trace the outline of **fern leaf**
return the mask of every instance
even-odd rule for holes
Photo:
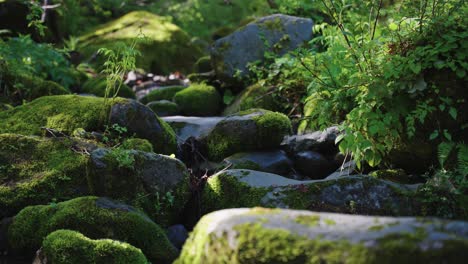
[[[466,144],[459,144],[458,147],[458,153],[457,162],[458,170],[464,175],[468,175],[468,145]]]
[[[455,145],[455,143],[451,142],[443,142],[438,145],[438,157],[440,166],[443,168],[445,163],[447,160]]]

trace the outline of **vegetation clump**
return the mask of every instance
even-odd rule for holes
[[[169,87],[164,87],[158,88],[152,91],[145,96],[141,99],[140,100],[143,104],[147,104],[154,101],[166,100],[171,101],[174,97],[175,94],[183,90],[188,87],[182,86],[167,86]]]
[[[107,84],[106,78],[100,77],[95,77],[97,78],[92,78],[87,80],[83,85],[80,92],[88,94],[93,94],[100,97],[104,97],[106,96],[106,92]],[[120,83],[115,85],[118,86],[119,91],[113,91],[118,87],[116,87],[110,91],[108,91],[109,94],[114,95],[125,98],[135,99],[135,94],[132,90],[131,88],[124,84]]]
[[[43,255],[52,263],[62,264],[63,263],[81,263],[85,264],[102,263],[108,263],[125,264],[129,263],[142,264],[147,264],[148,261],[141,251],[141,250],[127,243],[109,239],[103,239],[93,240],[76,231],[68,230],[58,230],[49,234],[43,241],[42,246],[41,255]]]
[[[179,106],[182,112],[187,115],[204,116],[209,116],[216,115],[219,111],[222,102],[221,97],[218,92],[214,87],[203,84],[193,84],[188,88],[176,93],[173,99],[175,103]]]
[[[252,109],[243,111],[227,117],[220,122],[215,127],[205,139],[207,146],[208,157],[213,160],[221,160],[233,154],[240,152],[270,149],[279,146],[284,137],[291,132],[291,123],[288,117],[283,114],[261,109]]]
[[[106,198],[90,197],[83,197],[56,204],[31,206],[22,210],[14,219],[8,230],[8,242],[14,251],[28,255],[36,251],[41,246],[43,239],[56,230],[63,229],[75,230],[92,239],[102,239],[106,238],[126,242],[140,249],[150,261],[161,263],[168,263],[177,256],[177,251],[167,238],[163,229],[153,222],[143,214],[128,206],[116,203]]]

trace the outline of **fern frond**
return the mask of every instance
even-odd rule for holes
[[[459,171],[464,175],[468,175],[468,145],[466,144],[458,144],[457,149],[458,147],[457,166]]]
[[[443,142],[438,145],[438,158],[440,166],[443,168],[445,163],[447,160],[450,154],[454,148],[455,147],[455,143],[451,142]]]

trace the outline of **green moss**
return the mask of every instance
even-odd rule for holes
[[[24,101],[31,101],[42,96],[57,95],[70,94],[70,91],[57,83],[52,81],[47,81],[34,76],[27,76],[23,75],[15,77],[15,82],[13,86],[15,90],[12,94],[10,99],[13,104],[20,104]]]
[[[166,100],[163,100],[159,101],[154,101],[147,104],[148,107],[152,109],[154,113],[155,113],[159,116],[166,116],[177,115],[179,111],[179,106],[175,103]]]
[[[212,70],[211,61],[211,57],[209,56],[204,56],[197,60],[197,61],[194,66],[194,68],[195,72],[200,73],[210,72]]]
[[[0,111],[3,111],[10,110],[14,107],[9,104],[0,103]]]
[[[270,149],[279,146],[284,137],[291,132],[291,123],[288,117],[283,114],[261,109],[252,109],[240,112],[235,115],[241,117],[253,114],[253,117],[246,117],[251,120],[237,120],[228,118],[217,124],[206,140],[208,152],[208,156],[211,160],[218,161],[236,153],[249,151]],[[254,122],[253,128],[249,122]]]
[[[292,126],[290,121],[288,117],[282,113],[274,112],[267,112],[266,114],[254,117],[253,118],[256,123],[258,131],[258,136],[257,140],[259,140],[258,147],[263,148],[267,148],[277,146],[280,144],[284,137],[292,132]]]
[[[122,143],[121,148],[129,150],[138,150],[146,152],[153,152],[153,147],[151,143],[147,140],[146,139],[134,138],[130,138],[128,139],[127,139]]]
[[[162,130],[148,131],[145,122],[152,121],[153,116],[135,102],[124,98],[116,98],[111,101],[106,102],[104,98],[69,95],[57,96],[42,97],[32,102],[7,111],[0,112],[0,133],[15,133],[27,135],[43,135],[44,132],[43,127],[54,129],[66,134],[71,135],[76,129],[80,128],[89,131],[104,132],[108,121],[109,107],[113,107],[117,105],[122,109],[127,110],[117,113],[121,116],[119,120],[127,123],[127,129],[131,132],[136,134],[136,137],[148,139],[154,145],[154,150],[160,153],[170,154],[174,153],[177,145],[174,131],[162,120],[155,116]],[[134,120],[142,120],[143,117],[148,120],[139,122]],[[131,105],[126,108],[127,103]]]
[[[89,158],[71,150],[80,144],[72,140],[64,138],[51,138],[47,139],[11,134],[0,134],[0,209],[0,218],[14,215],[27,205],[41,204],[50,202],[53,200],[63,200],[82,195],[86,192],[86,169]]]
[[[144,264],[148,263],[146,258],[141,251],[141,250],[127,243],[106,239],[94,240],[90,239],[78,232],[69,230],[57,230],[48,235],[44,240],[42,246],[42,254],[46,256],[48,262],[57,264],[68,263],[80,263],[85,264],[102,263],[129,264],[127,263]]]
[[[374,171],[368,174],[371,176],[378,179],[387,180],[400,183],[404,183],[406,184],[410,183],[410,180],[408,176],[404,170],[400,169],[388,169],[384,170],[380,170]]]
[[[262,23],[259,23],[259,26],[262,28],[272,31],[277,31],[282,32],[285,30],[282,21],[278,16],[277,18],[273,19],[266,20]]]
[[[173,98],[175,94],[187,88],[188,87],[182,86],[170,86],[166,87],[163,87],[156,89],[152,91],[147,95],[141,99],[141,103],[146,104],[155,101],[165,100],[172,101]]]
[[[144,215],[135,211],[130,210],[122,205],[121,208],[109,208],[106,200],[95,197],[83,197],[52,205],[29,206],[22,210],[15,218],[8,230],[9,243],[13,250],[27,254],[31,254],[40,247],[44,238],[54,231],[61,229],[66,229],[75,230],[92,239],[98,239],[107,238],[126,242],[142,250],[146,257],[151,261],[157,263],[167,263],[174,259],[177,255],[177,251],[170,243],[165,234],[164,230],[150,220]]]
[[[45,127],[55,129],[70,134],[77,128],[82,128],[88,131],[102,131],[104,121],[104,117],[107,113],[102,98],[84,97],[73,95],[66,95],[64,96],[54,96],[42,97],[24,105],[19,106],[11,110],[0,112],[0,133],[16,133],[28,135],[43,135],[41,127]]]
[[[106,87],[107,85],[105,77],[97,77],[95,78],[89,79],[83,84],[81,92],[84,93],[93,94],[100,97],[106,97]],[[135,94],[130,87],[122,83],[116,85],[109,93],[107,97],[109,98],[114,96],[117,88],[119,88],[117,95],[119,97],[135,99]]]
[[[227,173],[221,173],[209,179],[206,186],[203,191],[203,212],[206,213],[222,209],[231,208],[259,206],[259,201],[267,194],[268,190],[267,188],[254,188],[245,183],[239,181],[237,177],[232,176]],[[232,197],[236,197],[236,199],[232,199]]]
[[[278,111],[282,108],[277,100],[276,100],[271,92],[275,88],[259,85],[261,84],[255,84],[247,88],[236,97],[235,101],[224,110],[223,115],[228,115],[233,114],[237,112],[254,108],[260,108],[273,111]]]
[[[183,114],[188,115],[205,116],[216,115],[218,112],[222,101],[220,95],[214,87],[203,84],[194,84],[186,89],[175,94],[173,101],[178,104]]]
[[[320,216],[318,215],[301,215],[297,217],[296,217],[294,221],[302,225],[311,226],[309,227],[314,227],[320,224]]]
[[[436,263],[444,262],[452,263],[460,263],[460,254],[467,257],[468,253],[461,253],[461,249],[467,246],[467,241],[457,240],[446,243],[439,248],[428,251],[421,250],[419,243],[423,242],[423,237],[413,233],[409,234],[391,235],[378,241],[376,245],[367,246],[362,243],[351,242],[346,240],[332,240],[319,236],[313,239],[285,229],[263,227],[266,223],[253,222],[237,225],[233,228],[237,235],[234,239],[225,233],[209,233],[205,226],[197,226],[193,233],[187,241],[180,256],[175,263],[179,264],[184,263],[232,263],[345,263]],[[201,220],[208,226],[210,219],[206,218]]]
[[[85,56],[90,56],[100,48],[104,47],[114,49],[119,41],[130,45],[139,34],[146,38],[137,44],[136,48],[141,52],[141,56],[137,56],[136,66],[145,70],[158,73],[165,74],[175,71],[190,72],[193,64],[203,54],[200,48],[191,44],[189,35],[177,26],[171,23],[169,19],[164,18],[145,11],[135,11],[127,14],[115,20],[96,28],[89,33],[80,37],[80,41],[83,45],[82,51]]]

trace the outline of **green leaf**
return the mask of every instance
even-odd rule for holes
[[[227,105],[231,104],[234,101],[235,97],[232,92],[231,90],[226,90],[223,97],[223,102]]]
[[[392,22],[393,23],[388,24],[390,25],[388,26],[391,31],[395,31],[398,30],[398,25],[397,24]]]
[[[448,130],[444,130],[443,133],[444,136],[447,140],[452,141],[452,137],[450,133],[449,134]]]
[[[449,109],[449,113],[451,117],[455,120],[457,119],[457,112],[456,108],[452,107]]]
[[[433,140],[439,136],[439,132],[440,131],[436,130],[432,133],[431,134],[429,138],[429,140]]]

